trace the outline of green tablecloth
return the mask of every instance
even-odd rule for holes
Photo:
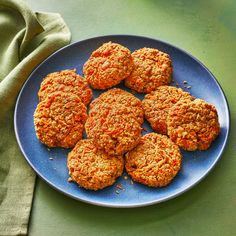
[[[236,231],[236,147],[235,143],[236,135],[235,121],[236,117],[236,98],[235,83],[236,53],[236,2],[232,0],[201,0],[197,1],[181,0],[176,1],[166,0],[142,0],[98,1],[94,0],[86,1],[64,0],[60,1],[54,0],[28,0],[29,4],[36,10],[59,12],[68,24],[72,32],[72,38],[74,42],[85,38],[108,34],[137,34],[157,38],[171,43],[189,52],[199,59],[211,70],[218,80],[226,94],[231,110],[231,119],[232,123],[229,141],[222,158],[213,171],[199,184],[191,190],[173,200],[152,206],[134,209],[112,209],[93,206],[73,200],[57,192],[38,179],[35,194],[29,230],[30,234],[35,236],[50,235],[164,235],[234,235]]]

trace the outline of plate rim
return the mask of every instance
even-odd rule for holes
[[[80,40],[67,45],[57,50],[51,54],[47,57],[33,69],[19,91],[15,105],[14,114],[14,130],[17,142],[20,149],[23,155],[27,162],[37,175],[45,182],[54,189],[65,195],[70,197],[75,200],[87,203],[98,206],[114,208],[132,208],[143,207],[151,205],[160,203],[177,197],[183,194],[188,191],[194,187],[206,177],[214,168],[219,160],[220,160],[228,142],[230,130],[231,122],[231,117],[229,105],[227,98],[224,91],[222,87],[216,78],[210,70],[199,60],[194,56],[188,52],[168,42],[155,38],[140,35],[124,34],[111,34],[109,35],[104,35],[92,37]],[[39,68],[45,63],[57,54],[66,49],[85,42],[98,39],[112,38],[110,37],[120,37],[139,38],[145,40],[151,40],[168,46],[178,50],[185,54],[195,61],[209,73],[214,81],[218,87],[225,101],[227,118],[226,123],[227,128],[225,138],[221,148],[217,156],[214,161],[204,174],[194,183],[183,190],[179,192],[173,194],[167,197],[163,197],[157,200],[153,200],[142,203],[127,204],[111,203],[105,203],[96,201],[88,200],[74,196],[59,187],[43,176],[32,163],[26,154],[20,140],[18,132],[17,120],[18,106],[20,99],[25,87],[30,79]]]

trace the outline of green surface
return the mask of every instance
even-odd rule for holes
[[[202,1],[138,0],[107,1],[41,0],[27,0],[31,7],[36,11],[49,11],[58,12],[62,15],[72,32],[72,41],[75,41],[95,36],[111,34],[134,34],[148,36],[169,42],[191,53],[206,65],[217,78],[226,94],[231,110],[231,129],[229,141],[221,160],[210,174],[199,184],[191,190],[173,200],[152,206],[133,209],[112,209],[93,206],[73,200],[57,192],[38,179],[35,194],[29,230],[30,235],[38,236],[45,235],[120,235],[234,235],[236,231],[236,171],[236,147],[235,143],[236,135],[235,121],[236,117],[236,95],[234,70],[236,66],[236,4],[235,0],[227,1]]]

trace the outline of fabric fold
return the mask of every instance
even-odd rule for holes
[[[39,12],[35,13],[22,1],[6,0],[0,2],[0,39],[0,117],[0,212],[0,235],[26,235],[33,194],[35,179],[35,175],[24,159],[20,151],[15,138],[13,121],[14,111],[14,107],[17,96],[23,84],[30,74],[41,62],[58,49],[64,46],[70,42],[71,36],[70,32],[66,24],[60,15],[56,13],[47,13]]]

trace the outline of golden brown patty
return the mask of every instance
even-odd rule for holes
[[[123,171],[124,165],[124,161],[122,156],[109,156],[104,152],[97,149],[93,141],[89,139],[85,139],[78,142],[71,152],[68,155],[68,161],[67,163],[69,171],[69,175],[71,176],[72,180],[79,184],[80,186],[91,190],[95,190],[102,189],[113,184],[117,177],[121,176]]]
[[[146,118],[151,125],[154,131],[155,131],[162,134],[167,134],[167,118],[169,110],[174,104],[181,100],[186,99],[192,100],[194,99],[188,92],[184,92],[181,88],[178,88],[170,86],[161,86],[156,89],[156,90],[151,92],[151,93],[146,95],[142,103]]]
[[[106,110],[115,109],[119,112],[125,114],[132,114],[137,120],[141,125],[143,122],[143,118],[144,114],[141,101],[133,95],[130,93],[121,89],[117,88],[113,88],[101,94],[99,97],[92,101],[90,105],[89,116],[93,116],[100,112],[100,110]]]
[[[169,55],[156,49],[150,48],[145,47],[137,50],[131,54],[134,62],[134,68],[132,72],[129,77],[125,79],[125,85],[130,88],[138,92],[143,93],[148,93],[156,89],[162,85],[167,85],[170,83],[172,74],[172,65],[171,60]]]
[[[128,76],[129,76],[133,68],[133,62],[131,57],[131,53],[129,49],[121,45],[116,43],[109,42],[104,44],[93,52],[88,61],[84,64],[83,71],[86,79],[89,83],[94,89],[106,89],[118,84]]]
[[[38,94],[40,101],[45,99],[48,95],[54,92],[60,91],[63,92],[69,92],[79,96],[79,97],[86,106],[91,100],[92,98],[92,91],[88,86],[88,84],[80,75],[76,74],[76,70],[62,70],[64,71],[56,72],[47,75],[43,80],[40,87]]]
[[[122,110],[116,109],[101,109],[98,114],[89,117],[86,122],[85,126],[86,132],[88,137],[93,139],[98,148],[102,150],[111,155],[121,155],[135,147],[139,143],[141,136],[141,128],[140,124],[134,116],[129,114],[124,114]]]
[[[168,129],[168,134],[172,141],[173,141],[182,148],[191,151],[193,151],[197,149],[201,150],[205,150],[209,148],[212,142],[218,135],[220,131],[220,127],[216,108],[212,105],[200,99],[195,99],[194,101],[190,101],[184,100],[177,103],[170,109],[167,121]]]
[[[154,133],[150,133],[143,136],[139,145],[131,151],[126,154],[126,161],[125,166],[128,173],[132,178],[134,180],[143,184],[147,185],[151,187],[162,187],[168,185],[176,175],[180,169],[182,157],[178,146],[170,140],[167,136],[159,134]]]
[[[81,101],[79,97],[71,93],[56,92],[49,95],[42,101],[38,105],[34,113],[34,123],[37,136],[40,141],[50,147],[60,147],[69,148],[74,147],[77,142],[82,138],[82,134],[84,129],[84,124],[87,118],[86,109],[85,105]]]

